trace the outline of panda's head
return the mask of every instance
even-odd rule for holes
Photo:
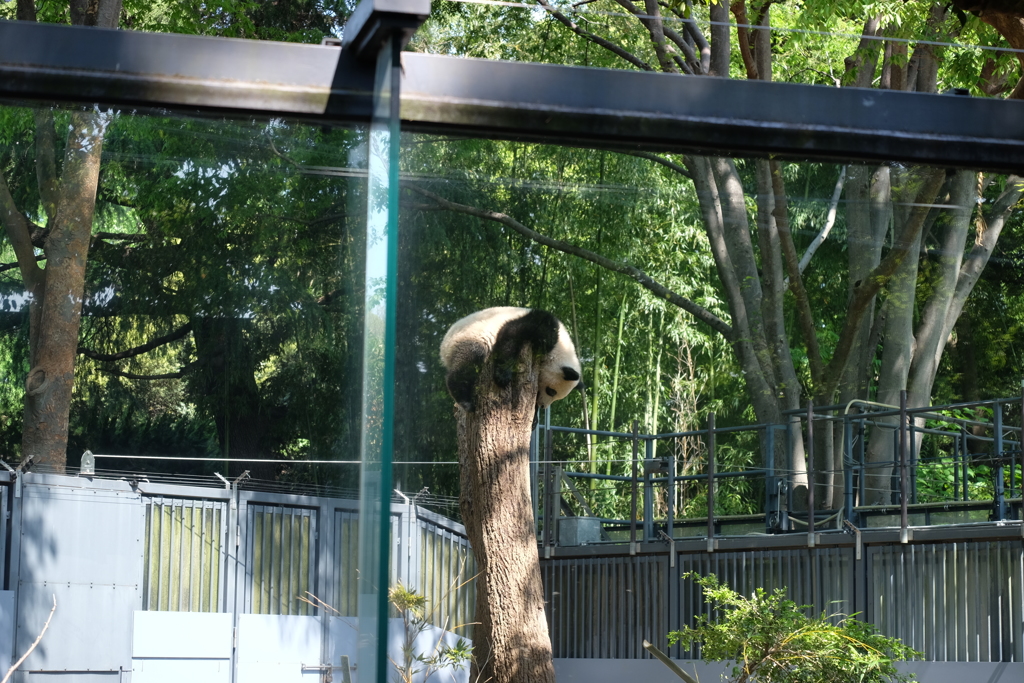
[[[538,405],[545,408],[555,401],[564,398],[581,382],[581,366],[572,341],[563,325],[559,321],[558,339],[552,350],[543,360],[539,373],[538,383],[539,387],[538,398]]]

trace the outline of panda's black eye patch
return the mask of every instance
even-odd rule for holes
[[[572,368],[567,366],[563,366],[562,369],[564,379],[568,381],[574,381],[580,379],[580,375],[576,370]]]
[[[545,392],[548,396],[553,397],[557,396],[557,392],[554,388],[550,387],[545,388]]]

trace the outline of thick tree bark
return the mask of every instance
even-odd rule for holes
[[[22,448],[23,456],[34,455],[37,463],[62,472],[66,462],[68,423],[84,291],[85,275],[104,134],[109,115],[93,112],[76,112],[72,117],[55,213],[50,219],[50,230],[45,249],[47,260],[40,297],[33,297],[31,319],[36,328],[31,335],[31,368],[25,383],[26,388]]]
[[[17,209],[4,181],[0,180],[0,219],[16,252],[25,288],[30,294],[30,370],[26,379],[22,456],[34,456],[37,464],[62,472],[66,463],[67,433],[85,282],[85,276],[104,136],[111,115],[94,110],[72,113],[63,162],[58,170],[56,162],[56,137],[50,112],[36,112],[36,170],[42,207],[48,217],[43,246],[47,264],[44,270],[36,264],[33,224]],[[72,23],[111,28],[117,26],[122,0],[75,0],[71,7]],[[18,2],[18,19],[34,20],[34,4]]]
[[[461,474],[461,512],[478,567],[474,647],[475,657],[470,680],[489,680],[495,683],[555,683],[552,653],[546,618],[529,482],[529,448],[536,401],[539,363],[528,344],[519,359],[519,370],[509,388],[499,389],[492,381],[493,361],[488,359],[481,374],[477,408],[472,413],[455,406]]]

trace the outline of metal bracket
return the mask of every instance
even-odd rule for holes
[[[342,40],[342,50],[353,50],[358,58],[364,60],[375,59],[386,39],[398,33],[403,46],[430,14],[430,0],[361,0],[345,25]]]
[[[9,464],[2,460],[0,460],[0,464],[10,472],[13,476],[14,484],[14,498],[21,498],[21,477],[20,475],[24,467],[25,467],[33,460],[35,456],[30,454],[22,459],[19,463],[16,468],[12,468]]]
[[[95,457],[91,451],[87,450],[82,455],[80,464],[79,475],[84,475],[88,476],[95,475],[95,467],[96,469]]]
[[[844,532],[852,534],[855,536],[855,559],[859,562],[862,558],[862,552],[863,546],[861,530],[848,520],[843,520]]]
[[[668,542],[669,546],[669,567],[674,569],[676,556],[675,547],[675,540],[663,531],[659,531],[659,537]]]

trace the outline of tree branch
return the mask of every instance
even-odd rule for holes
[[[49,626],[57,606],[55,595],[53,597],[53,605],[47,619],[44,624],[41,631],[35,640],[25,653],[12,665],[0,683],[7,683],[13,674],[36,648],[42,639]]]
[[[730,9],[737,21],[737,36],[743,63],[749,80],[758,80],[759,76],[753,53],[751,50],[745,0],[737,0],[730,5]]]
[[[692,180],[692,174],[684,167],[663,157],[647,152],[636,151],[634,152],[624,152],[627,154],[638,157],[648,159],[666,167],[675,172],[683,176]]]
[[[111,362],[139,356],[167,344],[182,338],[191,332],[192,325],[190,321],[180,328],[168,334],[154,339],[142,345],[120,352],[112,354],[103,354],[80,346],[76,352],[89,358],[100,361]]]
[[[187,366],[177,372],[157,375],[144,375],[120,371],[115,369],[101,368],[100,371],[110,375],[136,380],[145,380],[149,381],[153,380],[180,379],[186,374],[191,366]]]
[[[799,323],[805,340],[812,378],[815,388],[820,388],[824,375],[824,368],[819,344],[817,339],[811,306],[800,272],[788,217],[788,203],[779,163],[773,159],[770,163],[772,187],[775,197],[775,207],[773,213],[777,224],[784,261],[789,277],[789,286],[796,300]]]
[[[20,264],[16,262],[12,263],[0,264],[0,272],[14,269],[19,268]],[[35,256],[35,260],[38,262],[46,259],[46,257],[43,253]]]
[[[104,240],[116,240],[138,242],[146,240],[148,236],[141,234],[129,234],[105,232],[97,232],[92,235],[93,239]]]
[[[537,0],[538,4],[557,20],[575,33],[608,50],[641,69],[647,71],[656,71],[652,66],[614,43],[581,28],[574,22],[543,0]]]
[[[814,254],[825,240],[833,227],[835,221],[838,205],[844,185],[846,174],[846,165],[841,169],[830,203],[829,208],[824,226],[808,247],[799,263],[799,271],[802,275]]]
[[[645,7],[643,11],[629,0],[615,0],[618,4],[634,15],[648,31],[663,71],[671,73],[677,72],[669,60],[669,55],[674,52],[665,42],[665,38],[669,37],[684,53],[687,62],[697,65],[697,59],[691,47],[674,31],[670,28],[665,27],[660,11],[659,3],[655,0],[645,0]],[[693,69],[688,63],[684,70],[692,75]],[[679,57],[673,53],[672,57]]]
[[[28,288],[32,289],[41,284],[44,272],[36,263],[36,257],[31,239],[31,223],[18,209],[10,193],[4,176],[0,172],[0,220],[3,224],[16,256],[23,280]]]
[[[611,271],[626,275],[657,296],[686,311],[721,334],[728,340],[732,340],[733,330],[727,323],[706,309],[692,301],[668,289],[635,267],[609,259],[593,252],[541,234],[527,227],[505,214],[483,210],[449,201],[438,195],[412,184],[404,184],[406,188],[431,199],[444,208],[456,212],[501,223],[527,238],[552,249],[584,259]]]

